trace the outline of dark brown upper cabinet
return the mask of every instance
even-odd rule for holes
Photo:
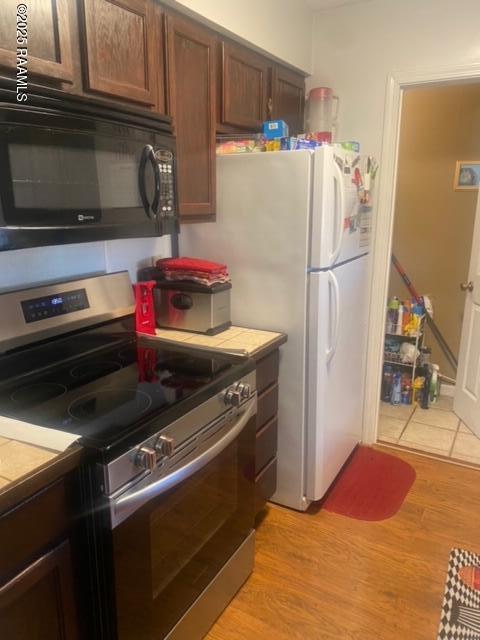
[[[36,76],[54,81],[71,83],[73,79],[71,35],[68,14],[68,0],[36,0],[32,2],[24,2],[27,6],[27,23],[28,27],[27,36],[28,59],[27,68],[28,76]],[[2,0],[0,12],[0,66],[11,71],[16,69],[17,63],[17,7],[20,3],[16,0]],[[19,47],[23,46],[21,38],[23,34],[23,29],[20,22],[19,27],[20,35]]]
[[[276,65],[272,67],[271,86],[271,119],[283,119],[288,125],[290,135],[295,135],[304,131],[305,86],[305,81],[304,76],[282,66]]]
[[[210,31],[198,24],[179,16],[171,14],[166,16],[167,36],[167,48],[168,108],[173,120],[177,141],[179,204],[180,214],[183,221],[194,220],[213,220],[215,212],[215,70],[215,38]]]
[[[244,47],[235,43],[222,42],[222,71],[221,75],[222,89],[222,101],[221,124],[252,130],[260,130],[263,121],[267,119],[268,83],[269,64],[267,59]]]
[[[161,48],[156,41],[161,31],[158,27],[158,16],[154,0],[83,0],[83,45],[87,63],[85,71],[86,89],[117,98],[125,99],[151,107],[156,105],[158,101],[157,85],[158,81],[157,65],[163,62],[157,58],[157,50]]]
[[[97,99],[112,103],[132,103],[144,109],[171,115],[177,139],[177,165],[180,215],[182,222],[215,220],[215,133],[242,133],[260,131],[264,120],[285,119],[292,135],[303,130],[305,96],[304,77],[245,46],[229,40],[191,19],[163,7],[158,0],[29,0],[28,5],[28,80],[34,83],[54,86],[64,92],[89,96],[95,94]],[[17,0],[0,0],[0,74],[13,75],[16,71],[16,26]]]

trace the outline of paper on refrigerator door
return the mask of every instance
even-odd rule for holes
[[[65,451],[70,445],[79,440],[80,435],[44,427],[3,416],[0,416],[0,436],[12,440],[16,440],[41,447],[61,452]]]

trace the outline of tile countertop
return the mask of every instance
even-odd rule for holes
[[[287,340],[286,334],[278,332],[233,326],[228,329],[214,336],[208,336],[204,334],[168,329],[156,329],[156,337],[164,341],[184,344],[191,346],[200,346],[222,351],[238,351],[256,359],[265,355],[270,351],[277,348]],[[151,338],[154,336],[147,336]]]
[[[21,442],[0,437],[0,489],[11,482],[16,481],[20,478],[30,473],[42,465],[52,460],[58,456],[57,452]]]
[[[77,444],[72,444],[64,453],[21,442],[0,437],[0,514],[5,512],[79,466],[86,457],[85,449]]]

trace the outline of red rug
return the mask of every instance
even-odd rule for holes
[[[337,478],[322,506],[328,511],[365,521],[379,521],[392,517],[400,508],[410,488],[415,480],[416,474],[412,466],[399,458],[367,447],[358,447]]]

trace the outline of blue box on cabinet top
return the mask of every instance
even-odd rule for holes
[[[274,120],[270,121],[265,121],[263,124],[263,132],[264,136],[268,139],[274,139],[278,138],[287,137],[289,133],[288,126],[283,120]]]

